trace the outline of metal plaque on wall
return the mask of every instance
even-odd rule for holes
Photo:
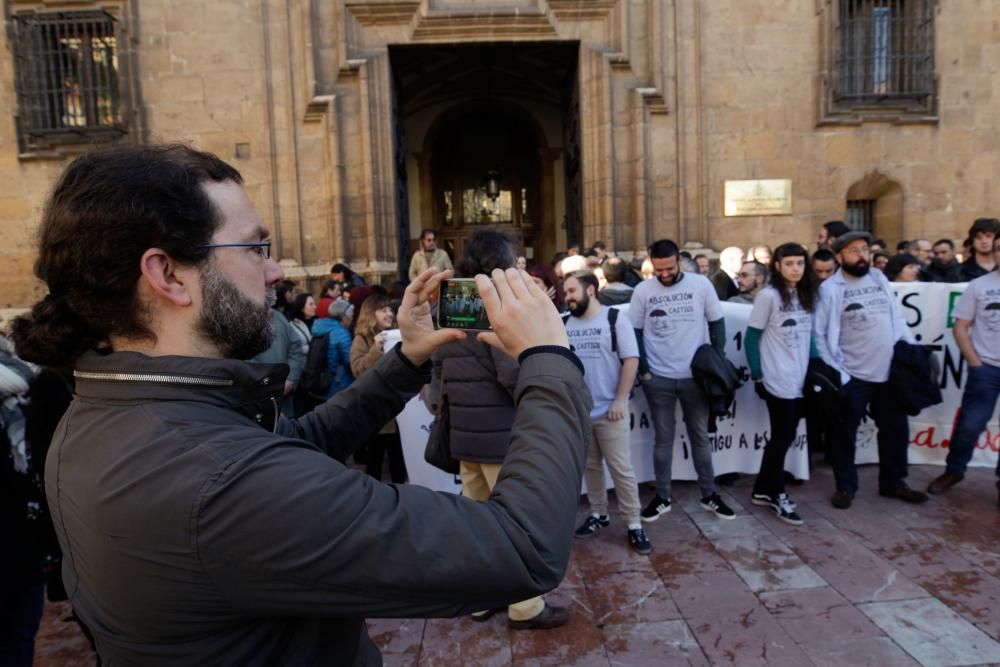
[[[791,215],[792,209],[791,179],[766,179],[764,180],[738,180],[725,182],[725,217],[751,216]]]

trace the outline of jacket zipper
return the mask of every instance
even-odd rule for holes
[[[78,379],[89,380],[121,382],[144,382],[168,384],[181,384],[222,387],[235,385],[234,381],[230,379],[173,375],[133,373],[109,373],[78,371],[74,371],[74,377]]]

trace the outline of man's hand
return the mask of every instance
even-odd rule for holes
[[[565,327],[554,305],[545,292],[540,289],[526,272],[511,268],[504,271],[496,268],[492,274],[492,282],[484,275],[476,275],[475,280],[494,332],[479,333],[477,339],[499,349],[515,359],[526,349],[546,345],[557,345],[568,349],[569,345]]]
[[[284,386],[284,391],[283,396],[287,396],[292,393],[295,388],[295,383],[286,380]]]
[[[418,275],[405,290],[397,316],[402,342],[402,353],[413,363],[418,366],[427,361],[438,347],[447,342],[465,338],[465,332],[455,329],[434,329],[430,304],[442,280],[449,278],[452,274],[451,270],[438,272],[434,267]]]
[[[625,401],[616,399],[612,403],[607,414],[608,421],[615,422],[624,418],[625,414]]]

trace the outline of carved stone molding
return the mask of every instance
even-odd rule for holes
[[[413,18],[421,4],[419,0],[402,0],[378,1],[348,0],[344,5],[354,18],[362,25],[368,27],[383,25],[389,25],[408,24]]]
[[[541,13],[532,14],[517,12],[476,12],[464,14],[449,13],[421,16],[412,35],[413,42],[430,42],[447,41],[452,42],[556,39],[558,35],[555,28],[547,16]]]

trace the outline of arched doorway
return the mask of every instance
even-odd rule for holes
[[[542,160],[545,138],[529,115],[511,104],[486,106],[479,104],[463,105],[440,116],[428,134],[426,147],[431,156],[432,221],[446,249],[457,258],[462,252],[464,239],[473,228],[485,226],[501,229],[521,248],[530,248],[534,252],[543,220],[552,218],[551,211],[543,211],[542,193],[543,187]]]
[[[579,229],[566,226],[567,213],[580,211],[580,170],[570,171],[569,147],[579,147],[577,111],[573,92],[577,76],[578,43],[527,44],[508,43],[390,47],[392,70],[399,102],[398,115],[404,147],[411,253],[416,249],[421,228],[436,228],[440,244],[457,260],[469,231],[482,226],[498,227],[507,233],[532,262],[547,262],[558,249],[565,248],[568,235]],[[487,186],[491,179],[496,183],[495,193]]]

